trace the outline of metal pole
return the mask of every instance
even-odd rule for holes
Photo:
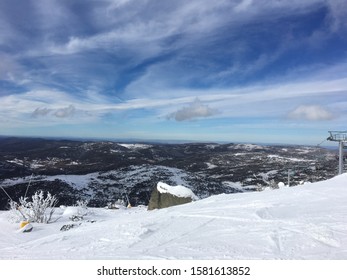
[[[13,201],[9,194],[5,191],[5,190],[1,185],[1,188],[8,197],[10,200],[11,201]]]
[[[30,186],[33,175],[33,173],[32,173],[27,187],[24,197],[25,199],[27,197],[27,193]]]
[[[343,141],[339,141],[339,169],[338,173],[339,175],[343,173],[343,151],[344,145]]]
[[[20,207],[17,203],[13,201],[9,194],[5,191],[5,190],[1,185],[1,188],[9,198],[10,200],[11,201],[15,203],[16,207],[15,209],[19,211],[19,212],[25,220],[27,220],[27,216],[26,218],[25,215],[21,212]]]

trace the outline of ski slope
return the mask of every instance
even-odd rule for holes
[[[103,209],[92,209],[83,221],[72,222],[67,211],[58,207],[56,211],[57,222],[49,224],[33,224],[34,228],[30,233],[18,233],[18,224],[9,223],[7,210],[0,212],[0,259],[7,259],[177,259],[314,259],[347,259],[347,174],[343,174],[329,180],[300,186],[260,192],[218,195],[183,205],[159,210],[147,211],[145,207],[126,208],[117,210]],[[60,227],[67,224],[76,224],[69,231],[60,231]]]

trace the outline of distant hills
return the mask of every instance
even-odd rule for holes
[[[61,204],[70,204],[81,198],[90,200],[91,206],[102,206],[128,195],[133,205],[147,204],[152,188],[160,181],[175,185],[180,184],[189,187],[200,197],[207,197],[213,194],[261,190],[265,187],[276,187],[279,182],[288,183],[288,173],[291,186],[306,181],[312,182],[327,179],[336,175],[337,161],[335,151],[319,147],[228,143],[178,143],[174,144],[156,143],[130,143],[106,141],[88,141],[33,138],[0,137],[0,183],[15,200],[24,194],[30,178],[33,173],[29,195],[38,189],[48,190],[58,196]],[[8,199],[0,190],[0,208],[5,210]]]

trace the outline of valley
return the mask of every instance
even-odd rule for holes
[[[227,144],[205,143],[166,144],[158,143],[126,143],[107,141],[80,141],[31,138],[2,137],[0,141],[0,184],[15,201],[24,196],[30,181],[30,187],[27,194],[29,196],[39,189],[51,192],[59,198],[59,204],[70,205],[81,199],[88,200],[91,207],[103,207],[119,199],[128,200],[133,205],[147,205],[152,190],[159,181],[172,185],[183,185],[189,187],[199,198],[205,198],[215,194],[260,191],[267,187],[276,188],[280,185],[288,185],[295,185],[306,182],[314,182],[330,178],[336,175],[337,165],[336,152],[319,147],[307,146],[263,145],[231,143]],[[0,192],[0,209],[6,209],[9,199],[4,192]]]

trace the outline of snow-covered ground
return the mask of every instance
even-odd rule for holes
[[[112,171],[101,172],[97,172],[81,175],[76,175],[66,174],[47,176],[30,176],[6,179],[1,182],[1,186],[5,187],[12,186],[16,184],[27,184],[30,182],[43,181],[41,180],[52,181],[59,180],[65,182],[78,189],[82,189],[89,185],[96,183],[103,184],[103,183],[110,184],[120,183],[129,186],[150,179],[155,174],[159,172],[169,174],[170,179],[180,184],[187,184],[185,177],[189,175],[181,169],[157,165],[142,165],[138,166],[133,166],[126,168],[126,170],[121,169]],[[110,177],[115,177],[115,179],[105,179]]]
[[[129,149],[146,149],[152,147],[152,145],[144,144],[127,144],[123,143],[123,144],[120,143],[117,145],[122,146]]]
[[[284,157],[277,155],[268,155],[268,158],[275,159],[273,160],[285,161],[302,162],[314,162],[313,160],[309,160],[300,158]]]
[[[258,192],[214,196],[184,205],[159,210],[147,211],[145,207],[136,207],[129,209],[112,210],[108,209],[94,209],[81,221],[72,222],[64,209],[58,208],[55,214],[60,218],[57,222],[49,224],[33,224],[34,228],[30,233],[18,233],[18,225],[8,222],[8,212],[4,211],[0,212],[0,259],[7,259],[347,259],[347,173],[325,181],[288,188]],[[76,226],[67,231],[59,231],[65,224],[75,224]]]

